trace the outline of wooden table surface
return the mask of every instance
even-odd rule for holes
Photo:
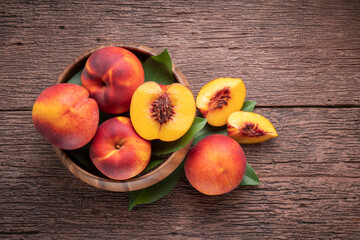
[[[360,239],[360,1],[227,1],[223,0],[209,1],[48,1],[42,0],[28,1],[0,1],[0,160],[0,238],[5,239],[276,239]],[[259,102],[255,111],[268,117],[277,129],[279,137],[260,144],[243,146],[247,159],[259,176],[261,185],[253,187],[240,187],[228,194],[220,196],[204,196],[190,186],[184,175],[171,193],[156,203],[134,207],[133,211],[128,212],[128,194],[103,191],[90,186],[77,179],[60,162],[52,148],[35,130],[31,117],[32,106],[37,96],[46,88],[52,85],[66,65],[81,53],[93,47],[112,42],[118,42],[142,44],[160,51],[167,48],[174,62],[189,80],[195,96],[205,83],[219,77],[241,77],[247,88],[247,99]]]

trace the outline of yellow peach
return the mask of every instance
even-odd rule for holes
[[[143,171],[149,162],[151,153],[151,146],[150,142],[141,138],[134,130],[129,118],[125,117],[116,117],[109,119],[100,125],[91,143],[89,152],[90,158],[99,171],[108,177],[117,180],[125,180],[134,177]]]
[[[71,150],[79,148],[90,142],[97,130],[99,119],[99,111],[98,106],[95,100],[89,97],[89,92],[83,87],[69,83],[63,83],[54,85],[44,90],[38,97],[33,106],[32,117],[34,125],[38,132],[48,141],[52,144],[60,148],[67,150]]]
[[[133,53],[126,49],[119,47],[105,47],[93,52],[87,61],[81,77],[82,86],[86,88],[89,92],[91,97],[95,99],[98,104],[100,110],[107,113],[116,114],[124,113],[129,110],[132,95],[138,86],[144,83],[144,71],[141,62]]]
[[[178,139],[184,135],[190,127],[195,117],[196,110],[194,98],[190,90],[183,85],[176,83],[169,85],[162,85],[151,81],[143,84],[135,91],[131,101],[130,110],[130,117],[135,130],[142,137],[148,140],[159,139],[163,141],[173,141]]]
[[[246,93],[246,89],[244,84],[242,80],[238,78],[220,78],[213,80],[202,87],[198,94],[196,101],[196,105],[209,124],[213,126],[222,126],[226,124],[228,116],[232,113],[240,110],[243,105],[245,98]]]
[[[184,167],[186,176],[192,186],[199,191],[207,195],[218,195],[228,193],[237,187],[241,182],[245,174],[246,168],[246,157],[240,145],[228,136],[214,134],[204,138],[195,145],[189,152],[186,158]]]
[[[252,112],[237,111],[231,114],[228,119],[227,126],[228,136],[232,138],[241,144],[259,143],[278,136],[277,132],[269,120],[259,114]]]

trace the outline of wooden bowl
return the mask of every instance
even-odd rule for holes
[[[120,192],[132,191],[142,189],[158,183],[169,175],[178,167],[185,157],[191,145],[192,140],[187,146],[171,154],[167,160],[154,170],[143,175],[126,180],[121,181],[117,180],[113,180],[102,176],[95,175],[85,170],[74,162],[71,158],[69,158],[65,151],[53,145],[55,151],[59,158],[68,170],[81,180],[88,184],[104,190]],[[145,60],[147,57],[159,54],[159,53],[148,47],[129,44],[113,43],[112,44],[102,45],[86,52],[74,59],[63,71],[58,78],[57,83],[65,83],[78,72],[83,69],[88,58],[94,51],[104,47],[115,46],[122,47],[131,51],[141,60]],[[182,72],[173,64],[173,69],[172,67],[173,74],[176,80],[190,89],[189,84]]]

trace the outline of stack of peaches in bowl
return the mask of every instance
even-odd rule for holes
[[[231,191],[239,185],[246,172],[246,160],[245,155],[239,143],[252,143],[264,141],[278,135],[268,120],[257,114],[240,111],[245,101],[245,87],[241,79],[222,78],[211,81],[200,90],[196,102],[185,77],[174,64],[170,73],[177,83],[164,84],[156,81],[156,76],[146,78],[143,65],[144,61],[158,54],[148,47],[123,44],[109,44],[88,51],[76,58],[60,75],[56,84],[44,90],[34,103],[32,115],[34,126],[46,140],[51,143],[63,164],[78,178],[91,185],[105,190],[125,192],[147,188],[161,181],[171,174],[185,160],[185,173],[191,185],[201,192],[210,195],[222,194]],[[176,142],[189,132],[195,121],[196,106],[211,126],[227,126],[229,136],[217,135],[208,136],[200,141],[188,152],[192,145],[192,141],[187,142],[182,148],[166,155],[166,159],[155,168],[150,169],[154,142],[161,147],[163,143]],[[79,154],[88,159],[91,164],[80,162]],[[76,85],[73,80],[76,74],[80,80]]]

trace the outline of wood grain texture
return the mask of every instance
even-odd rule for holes
[[[0,239],[272,239],[359,239],[360,233],[360,81],[360,1],[313,1],[231,1],[226,0],[204,1],[154,1],[86,1],[10,0],[0,2],[0,181]],[[184,176],[172,193],[155,203],[138,207],[128,213],[128,194],[101,191],[84,183],[72,175],[61,163],[50,145],[34,129],[31,119],[31,108],[38,94],[54,83],[62,71],[73,59],[91,48],[113,42],[135,43],[161,51],[167,47],[172,59],[189,81],[195,95],[206,82],[219,77],[241,77],[247,88],[247,100],[258,100],[256,111],[269,119],[276,127],[279,137],[260,144],[243,146],[247,159],[259,176],[261,183],[258,187],[243,187],[223,196],[211,197],[200,194],[190,186]]]
[[[256,112],[268,118],[274,125],[280,137],[278,137],[262,143],[243,146],[248,161],[254,168],[260,177],[274,176],[275,172],[277,177],[305,177],[309,176],[328,177],[360,177],[360,150],[359,146],[360,138],[360,108],[341,109],[337,108],[278,108],[270,109],[264,108],[258,109],[254,108]],[[56,158],[54,151],[35,129],[31,119],[31,111],[4,111],[0,116],[0,129],[2,140],[0,146],[0,158],[7,159],[5,163],[14,164],[18,157],[30,158],[32,154],[40,154],[45,149]],[[41,169],[41,164],[36,160],[34,170]],[[16,154],[23,149],[25,154]]]
[[[354,1],[253,1],[249,2],[233,1],[108,1],[38,1],[1,1],[0,6],[0,57],[2,64],[0,71],[1,81],[3,85],[0,95],[0,109],[9,110],[13,109],[30,110],[33,102],[41,91],[53,84],[66,65],[81,53],[95,46],[111,42],[131,42],[151,47],[159,51],[167,47],[174,61],[189,80],[196,94],[205,83],[215,78],[228,76],[243,78],[248,90],[248,98],[259,100],[259,106],[295,106],[343,105],[360,106],[360,74],[358,70],[360,66],[360,1]]]
[[[313,238],[354,239],[360,234],[360,183],[359,139],[360,133],[360,108],[276,108],[270,109],[262,108],[255,111],[270,118],[279,133],[279,137],[260,144],[243,146],[249,163],[254,167],[261,181],[261,186],[239,188],[227,195],[215,197],[206,196],[199,193],[189,185],[184,176],[177,187],[170,195],[155,203],[135,208],[131,213],[127,211],[127,193],[113,193],[99,190],[82,182],[71,174],[58,159],[50,145],[38,134],[32,125],[30,111],[3,111],[0,117],[0,129],[2,136],[0,147],[0,158],[7,160],[1,162],[1,170],[0,203],[3,207],[0,212],[0,237],[16,239],[22,237],[29,239],[56,238],[60,236],[64,239],[85,238],[98,238],[119,239],[131,236],[136,239],[148,238],[153,239],[181,239],[188,238],[201,239],[205,238],[216,239],[222,237],[228,239],[261,239],[265,237],[269,239],[309,239]]]
[[[3,217],[0,237],[8,239],[12,238],[39,239],[58,238],[65,239],[166,239],[260,239],[328,239],[358,239],[360,224],[358,203],[360,197],[358,179],[346,178],[340,181],[336,178],[281,178],[275,177],[263,178],[260,187],[240,188],[224,196],[210,197],[196,192],[183,177],[177,187],[166,197],[156,203],[135,208],[131,213],[127,211],[127,194],[101,191],[83,184],[65,171],[61,171],[61,163],[55,163],[63,177],[61,181],[50,172],[43,172],[35,178],[19,183],[14,182],[5,184],[7,188],[18,193],[5,192],[8,202],[1,201]]]

